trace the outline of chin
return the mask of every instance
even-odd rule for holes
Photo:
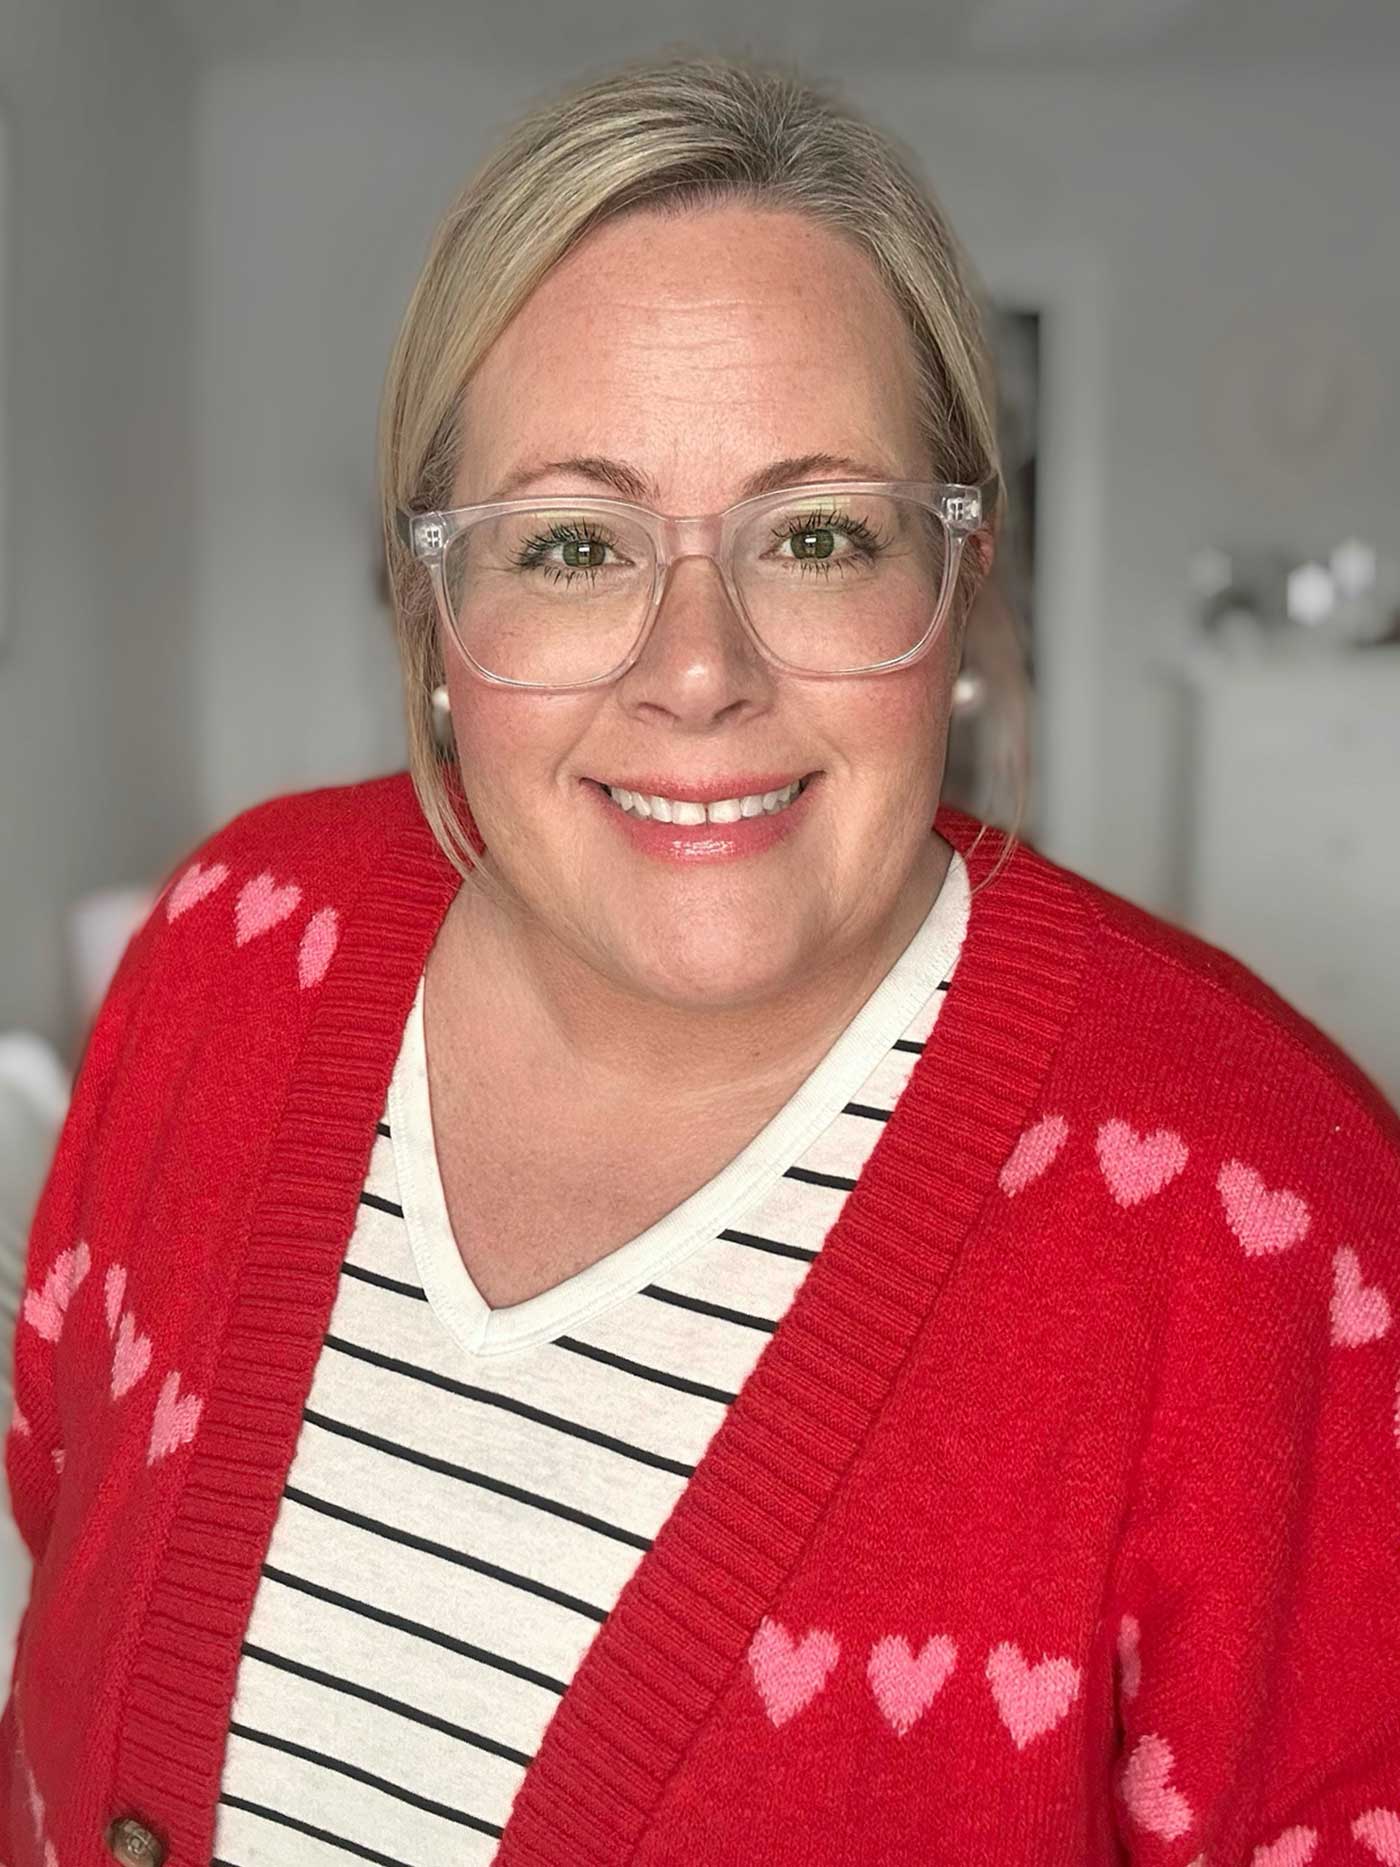
[[[759,945],[732,927],[705,938],[702,930],[688,929],[689,937],[681,939],[673,932],[648,950],[612,951],[610,970],[633,990],[680,1008],[707,1009],[737,1008],[769,998],[790,983],[796,956],[767,944]]]

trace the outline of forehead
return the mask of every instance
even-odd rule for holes
[[[770,458],[813,451],[887,457],[895,475],[925,470],[916,415],[913,341],[871,259],[853,241],[792,212],[728,205],[680,215],[632,214],[592,230],[545,278],[482,358],[463,403],[464,451],[459,490],[478,498],[525,457],[601,453],[626,457],[657,478],[743,475]]]

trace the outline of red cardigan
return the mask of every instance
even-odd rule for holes
[[[790,1308],[564,1696],[521,1788],[497,1858],[504,1867],[634,1867],[952,1863],[1400,1863],[1400,1327],[1400,1124],[1371,1084],[1317,1032],[1232,959],[1023,849],[974,901],[966,945],[932,1040]],[[121,1851],[120,1818],[140,1823],[170,1867],[207,1863],[238,1656],[399,1039],[427,951],[457,885],[402,775],[275,800],[240,816],[176,869],[125,956],[92,1035],[32,1232],[6,1459],[15,1515],[37,1562],[0,1735],[0,1854],[10,1867],[97,1867]],[[998,838],[946,809],[936,823],[983,879]]]

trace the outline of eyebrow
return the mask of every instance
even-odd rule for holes
[[[525,488],[551,475],[573,475],[598,481],[615,489],[624,498],[639,503],[656,502],[657,490],[654,482],[626,462],[600,455],[578,455],[555,460],[528,462],[511,472],[485,504],[509,499]],[[741,484],[740,499],[798,484],[819,474],[836,474],[856,480],[882,480],[900,478],[887,468],[842,455],[820,451],[778,459],[757,470]]]

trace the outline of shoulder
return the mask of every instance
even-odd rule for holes
[[[287,941],[294,942],[292,961],[304,983],[323,975],[345,917],[395,839],[413,828],[426,833],[410,775],[402,771],[354,782],[277,795],[242,810],[179,855],[156,890],[152,906],[122,955],[89,1042],[95,1046],[124,1022],[138,999],[168,1003],[174,1016],[194,993],[235,975],[224,962],[235,953],[241,958],[235,973],[245,993],[255,991],[266,968],[288,965]],[[152,992],[154,982],[180,979],[179,993]]]
[[[1077,1035],[1096,1050],[1104,1068],[1175,1099],[1185,1096],[1229,1108],[1248,1121],[1263,1119],[1277,1126],[1315,1125],[1320,1135],[1343,1123],[1350,1140],[1388,1157],[1400,1176],[1400,1117],[1376,1084],[1328,1035],[1238,957],[1028,848],[1016,854],[1066,883],[1087,924],[1084,974],[1076,1019]]]
[[[408,773],[399,772],[354,782],[278,795],[249,806],[217,828],[175,863],[155,899],[177,918],[196,891],[197,877],[222,865],[230,875],[259,867],[268,871],[275,882],[317,887],[321,893],[343,892],[383,848],[395,831],[407,826],[420,814]]]

